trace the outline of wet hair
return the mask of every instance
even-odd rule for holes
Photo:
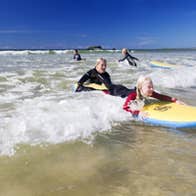
[[[140,100],[144,98],[144,97],[141,92],[141,90],[143,83],[147,81],[147,82],[151,82],[152,84],[152,79],[150,77],[146,76],[143,76],[143,75],[139,77],[136,84],[136,95],[137,93],[136,99],[139,99]]]
[[[78,53],[78,50],[76,49],[73,50],[77,53]]]

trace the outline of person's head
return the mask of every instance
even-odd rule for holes
[[[143,97],[148,97],[152,95],[154,89],[153,87],[153,83],[150,77],[144,76],[140,76],[137,81],[136,87],[137,91],[137,99],[141,99]]]
[[[74,51],[74,54],[78,54],[78,50],[76,48]]]
[[[125,56],[128,52],[129,51],[125,48],[123,48],[121,52],[123,56],[124,55]]]
[[[106,59],[102,58],[101,58],[97,59],[97,61],[95,67],[98,73],[100,73],[100,74],[105,72],[106,71],[107,63]]]

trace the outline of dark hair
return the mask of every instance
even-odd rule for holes
[[[77,53],[78,53],[78,50],[76,49],[73,50]]]

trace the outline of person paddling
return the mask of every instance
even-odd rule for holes
[[[135,61],[135,60],[139,61],[140,60],[135,57],[131,56],[126,48],[123,48],[122,50],[122,54],[124,57],[118,61],[121,62],[125,60],[128,60],[126,61],[130,64],[129,65],[137,67],[137,65]]]
[[[105,93],[115,96],[125,97],[129,95],[127,94],[130,94],[131,90],[126,87],[122,85],[117,85],[112,83],[110,76],[108,72],[106,72],[107,64],[107,63],[106,59],[102,58],[101,58],[97,60],[95,67],[87,72],[82,76],[78,82],[78,86],[77,87],[76,92],[87,91],[96,90],[89,87],[85,87],[83,84],[87,81],[89,82],[87,83],[94,83],[100,85],[104,84],[107,89],[108,90],[104,90]]]

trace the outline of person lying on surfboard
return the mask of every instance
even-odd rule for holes
[[[129,95],[131,91],[131,89],[129,89],[126,87],[122,85],[116,85],[112,83],[110,76],[108,72],[106,72],[107,64],[107,63],[106,59],[102,58],[101,58],[97,60],[95,67],[84,74],[78,82],[78,86],[77,87],[76,92],[86,91],[97,90],[89,87],[85,87],[83,84],[87,81],[90,83],[94,83],[100,85],[104,84],[106,87],[108,89],[103,91],[106,93],[115,96],[125,97]]]
[[[144,76],[140,76],[138,80],[137,81],[136,88],[132,90],[132,91],[128,96],[123,106],[123,109],[128,112],[132,113],[134,115],[139,115],[144,117],[147,116],[147,113],[143,114],[145,113],[140,112],[140,110],[144,105],[144,101],[149,97],[155,98],[159,100],[170,102],[175,102],[179,104],[184,104],[184,103],[176,99],[176,98],[161,94],[155,91],[154,90],[153,83],[150,77]]]
[[[137,67],[137,65],[135,61],[135,60],[139,61],[140,60],[135,57],[131,56],[126,48],[123,48],[122,51],[122,55],[125,57],[119,60],[119,62],[121,62],[125,60],[127,60],[129,64],[129,65]]]

